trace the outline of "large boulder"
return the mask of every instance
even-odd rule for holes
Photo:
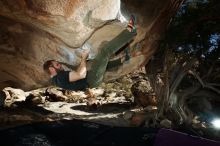
[[[134,14],[137,18],[137,27],[138,35],[130,45],[133,50],[132,57],[130,61],[115,69],[106,72],[105,77],[105,81],[117,78],[128,73],[146,63],[154,52],[158,45],[158,41],[162,36],[171,18],[175,13],[183,0],[176,1],[172,0],[165,0],[161,1],[157,0],[136,0],[84,0],[33,0],[1,0],[0,3],[0,64],[0,89],[7,86],[18,87],[27,90],[39,87],[48,84],[48,76],[42,71],[42,65],[46,60],[55,59],[75,66],[79,64],[80,58],[77,52],[77,48],[89,43],[91,47],[91,51],[95,57],[104,42],[109,41],[119,34],[124,28],[126,22],[129,18],[130,14]]]

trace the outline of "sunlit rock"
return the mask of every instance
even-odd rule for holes
[[[145,0],[141,1],[125,0],[67,0],[43,0],[39,1],[31,0],[19,0],[15,1],[1,0],[0,3],[1,8],[0,13],[0,63],[1,67],[0,72],[0,88],[11,86],[15,88],[20,88],[28,90],[44,86],[49,84],[48,80],[49,76],[44,73],[42,69],[42,65],[46,60],[55,59],[73,66],[74,69],[79,63],[81,57],[77,53],[77,48],[81,47],[86,43],[90,44],[93,56],[97,55],[98,51],[103,48],[103,43],[112,39],[118,35],[124,28],[131,14],[136,15],[137,29],[138,34],[130,44],[131,50],[131,59],[119,67],[107,71],[105,75],[105,81],[116,79],[123,75],[127,74],[141,66],[146,64],[158,46],[158,41],[162,37],[171,18],[175,13],[182,1],[171,1],[173,0],[155,1]]]
[[[17,89],[9,87],[5,88],[4,87],[3,92],[4,92],[6,96],[4,104],[6,106],[12,106],[10,105],[16,102],[20,102],[25,101],[26,97],[26,93],[22,90],[21,89]]]

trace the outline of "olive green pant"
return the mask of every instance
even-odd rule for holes
[[[131,41],[136,34],[136,32],[130,32],[126,29],[125,29],[117,36],[112,40],[106,44],[103,48],[101,48],[99,53],[98,53],[96,57],[93,61],[90,71],[88,71],[87,76],[87,81],[89,85],[91,88],[99,86],[102,83],[105,71],[106,71],[106,68],[109,61],[110,56],[117,52],[118,50]]]

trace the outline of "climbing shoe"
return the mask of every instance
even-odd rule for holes
[[[136,25],[136,19],[134,15],[132,14],[129,20],[127,27],[131,29],[131,32],[135,32],[136,34],[136,28],[135,23]]]

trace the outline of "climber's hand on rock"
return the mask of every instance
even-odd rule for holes
[[[84,52],[83,50],[81,56],[83,60],[86,60],[89,54],[89,50],[85,50]]]

